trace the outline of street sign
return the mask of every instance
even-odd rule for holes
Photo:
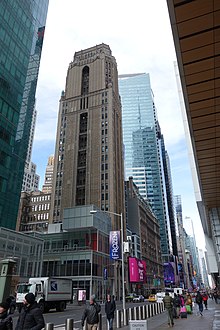
[[[129,320],[129,329],[132,330],[147,330],[147,320]]]

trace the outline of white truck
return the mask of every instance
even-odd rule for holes
[[[64,311],[68,302],[72,302],[73,293],[72,286],[72,279],[56,277],[39,277],[37,278],[30,278],[28,283],[20,283],[17,287],[16,302],[19,312],[23,305],[24,298],[27,293],[31,292],[35,295],[35,299],[39,306],[42,312],[47,312],[51,309],[56,308],[57,311]]]

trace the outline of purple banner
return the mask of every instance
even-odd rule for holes
[[[122,259],[121,258],[121,248],[120,235],[120,231],[110,231],[109,241],[110,251],[110,258],[114,260]]]

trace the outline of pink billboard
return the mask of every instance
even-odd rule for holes
[[[146,262],[137,258],[129,257],[129,278],[130,282],[140,282],[145,283],[146,281]]]

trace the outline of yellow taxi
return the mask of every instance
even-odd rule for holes
[[[148,297],[148,301],[151,302],[156,302],[156,296],[155,295],[151,295]]]

